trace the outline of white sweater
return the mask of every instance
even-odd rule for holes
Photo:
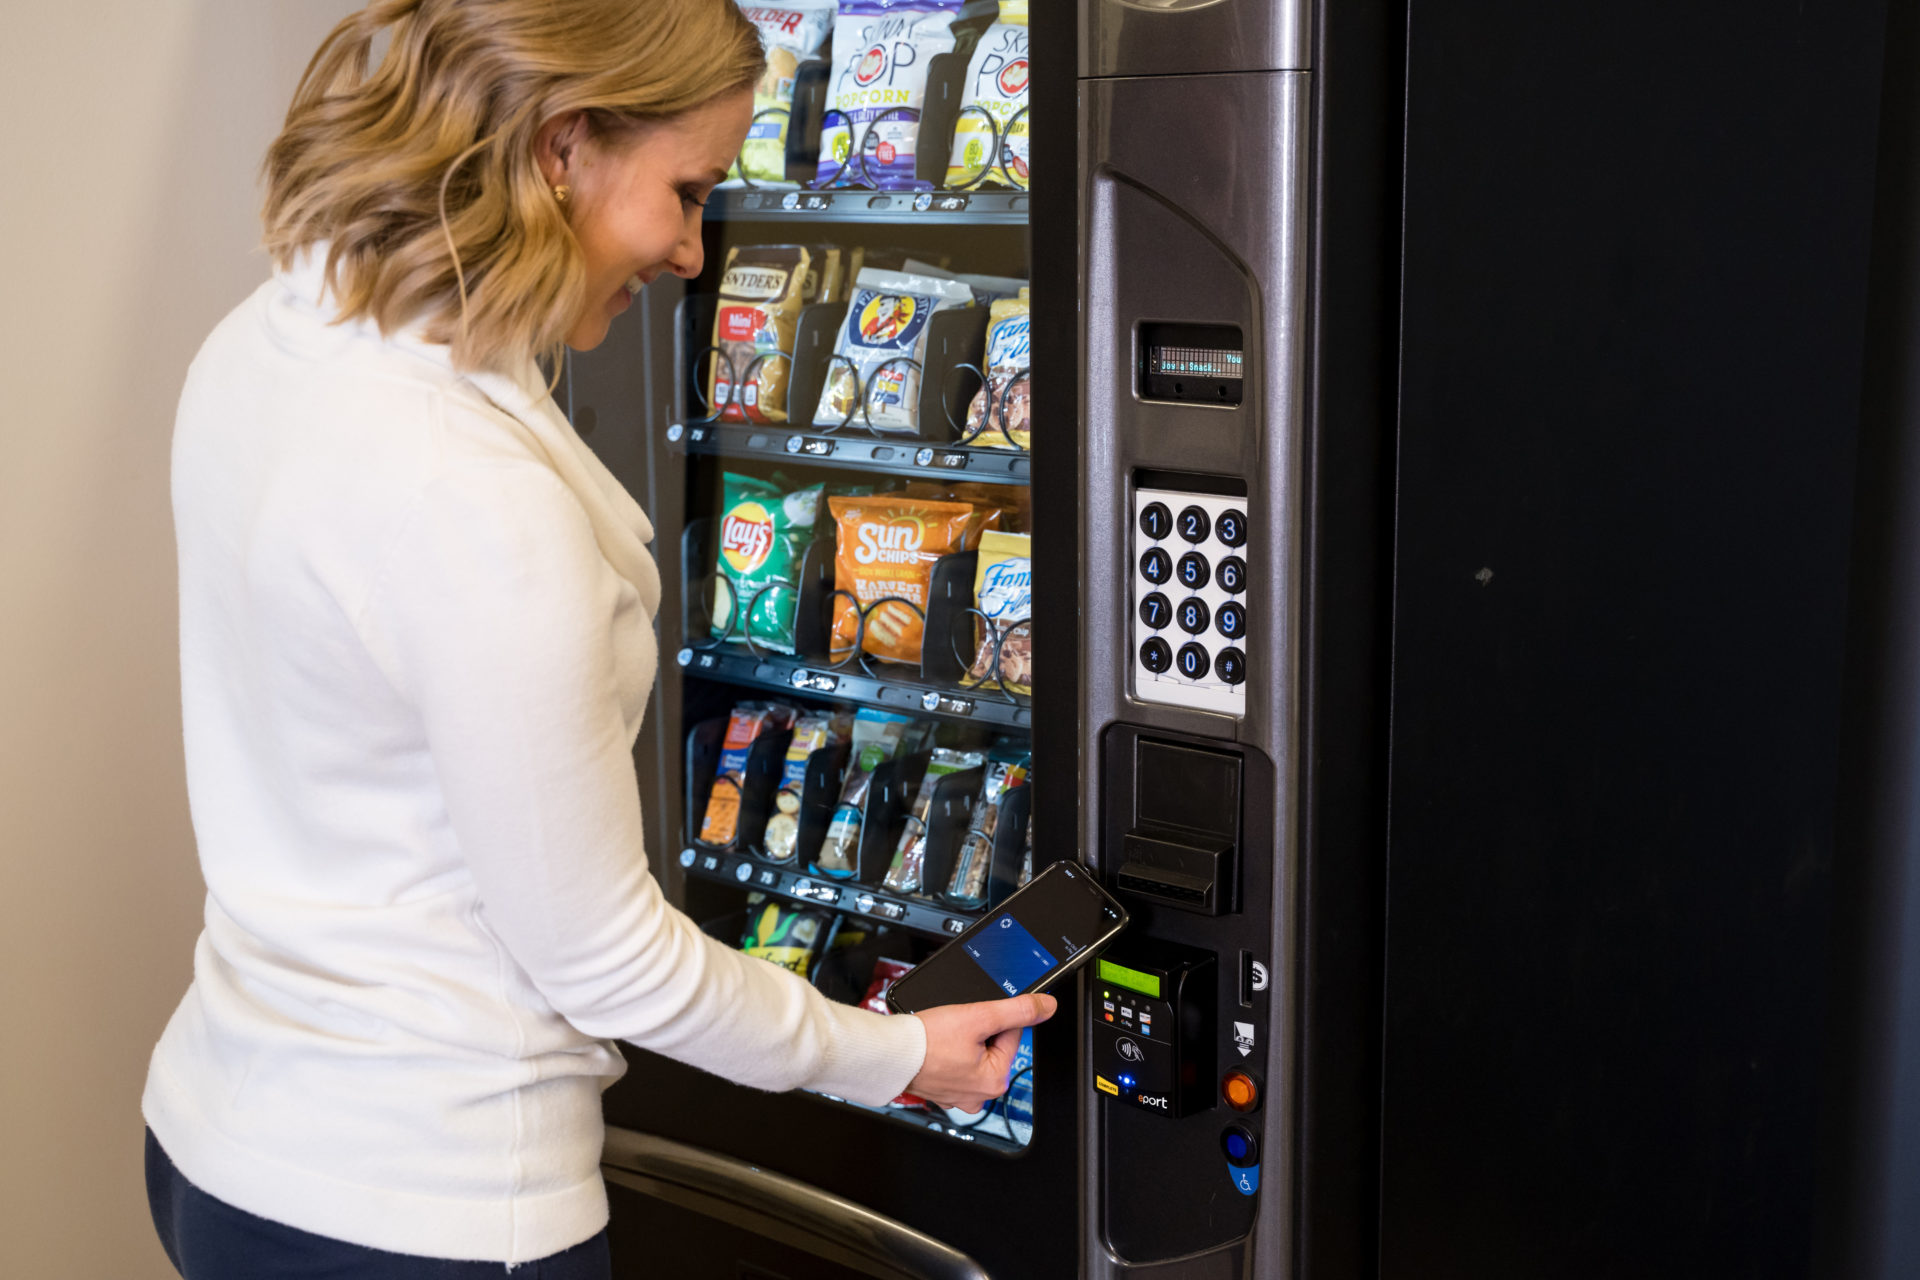
[[[623,1072],[615,1036],[759,1089],[811,1087],[877,1105],[903,1090],[926,1050],[920,1021],[833,1005],[793,974],[714,942],[664,899],[646,864],[632,748],[655,675],[658,587],[646,517],[557,412],[532,361],[515,377],[455,374],[445,347],[331,320],[315,258],[263,286],[215,329],[192,366],[178,412],[173,459],[187,783],[208,898],[192,984],[154,1052],[143,1104],[148,1123],[186,1178],[216,1197],[271,1220],[386,1251],[515,1264],[571,1247],[606,1224],[599,1093]]]

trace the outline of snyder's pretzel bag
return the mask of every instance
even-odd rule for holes
[[[969,64],[946,175],[947,186],[963,187],[979,180],[1026,189],[1030,186],[1029,161],[1030,115],[1020,114],[1028,107],[1030,74],[1028,35],[1024,12],[1010,18],[1003,4],[1001,20],[988,28],[974,48]]]
[[[726,359],[713,359],[709,383],[709,407],[718,409],[722,422],[782,423],[787,420],[787,388],[790,380],[795,332],[810,274],[817,275],[810,251],[799,245],[736,247],[730,251],[720,285],[713,343]]]
[[[748,756],[754,744],[763,733],[781,731],[793,722],[793,708],[778,704],[756,702],[739,704],[731,713],[699,837],[701,843],[728,847],[737,837],[744,777]]]
[[[727,472],[725,476],[717,570],[726,583],[715,582],[711,630],[716,637],[734,634],[771,650],[792,654],[798,594],[794,586],[800,561],[812,540],[822,486],[816,485],[788,492],[769,482]],[[746,611],[736,628],[735,609]]]
[[[815,426],[837,427],[850,421],[865,423],[877,431],[910,432],[918,429],[919,362],[924,361],[929,321],[935,312],[971,304],[972,290],[959,280],[863,267],[852,290],[847,315],[836,341],[836,360],[832,363],[814,418]]]
[[[743,179],[757,185],[787,185],[786,144],[798,65],[821,48],[835,17],[835,0],[772,0],[768,3],[741,6],[742,14],[758,29],[766,54],[765,70],[754,88],[753,105],[754,117],[728,185],[743,185]]]
[[[1030,447],[1031,398],[1030,393],[1031,346],[1030,341],[1030,307],[1027,290],[1023,288],[1015,298],[995,300],[989,308],[986,382],[970,404],[966,426],[972,444],[978,447],[1025,449]]]
[[[881,659],[907,663],[920,662],[924,612],[928,604],[933,567],[941,556],[968,549],[984,517],[969,504],[912,499],[898,495],[835,496],[827,500],[837,527],[835,590],[850,594],[867,613],[862,648]],[[845,596],[835,595],[830,649],[835,659],[850,653],[860,632],[860,616]]]
[[[927,78],[934,56],[955,50],[956,36],[952,28],[964,0],[839,0],[827,90],[828,120],[822,132],[817,182],[823,186],[870,186],[882,189],[904,188],[915,182],[920,118],[925,106]]]
[[[1032,593],[1030,535],[987,531],[981,535],[974,590],[977,610],[988,620],[977,627],[979,638],[974,661],[963,682],[968,685],[995,682],[1007,691],[1024,695],[1031,692],[1032,643],[1031,622]]]

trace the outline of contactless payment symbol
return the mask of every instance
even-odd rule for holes
[[[1144,1052],[1136,1042],[1128,1038],[1122,1037],[1117,1042],[1117,1050],[1122,1058],[1132,1062],[1144,1062]]]
[[[1255,1046],[1255,1029],[1253,1024],[1235,1021],[1234,1026],[1235,1031],[1234,1040],[1239,1052],[1243,1057],[1248,1055]]]

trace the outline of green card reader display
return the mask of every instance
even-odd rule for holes
[[[1213,1053],[1216,962],[1210,953],[1142,939],[1130,946],[1113,948],[1118,958],[1101,958],[1091,984],[1090,1010],[1093,1023],[1093,1084],[1097,1091],[1123,1104],[1177,1118],[1213,1106]]]

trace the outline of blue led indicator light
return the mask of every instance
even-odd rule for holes
[[[1235,1160],[1242,1159],[1246,1156],[1248,1147],[1244,1137],[1236,1133],[1228,1136],[1226,1143],[1228,1154]]]

